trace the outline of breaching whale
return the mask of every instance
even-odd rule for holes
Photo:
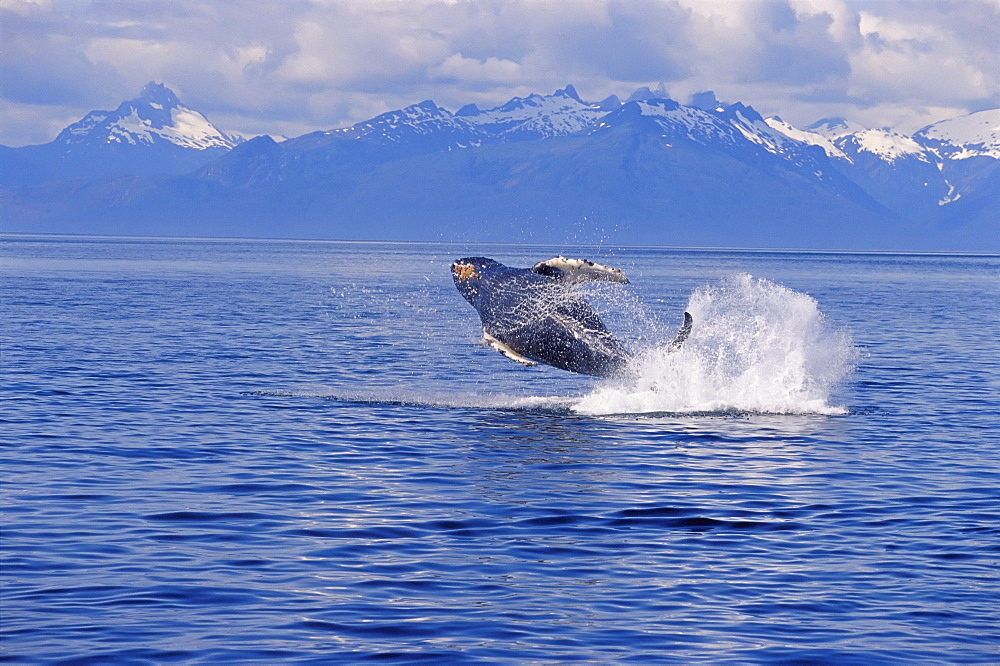
[[[478,312],[482,323],[484,343],[510,359],[528,366],[542,363],[573,372],[601,377],[623,377],[628,375],[630,354],[605,326],[598,315],[584,299],[575,285],[588,281],[629,282],[621,270],[581,259],[571,259],[558,256],[527,269],[510,267],[485,257],[468,257],[453,262],[451,269],[457,290]],[[685,322],[671,345],[679,347],[691,332],[691,316],[685,312]]]

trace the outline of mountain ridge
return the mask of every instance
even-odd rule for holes
[[[13,149],[24,159],[32,163],[49,180],[60,178],[88,179],[132,175],[181,174],[190,172],[211,160],[227,152],[244,140],[239,137],[227,135],[219,130],[201,113],[183,104],[172,90],[161,84],[149,82],[137,97],[124,101],[114,110],[93,110],[65,128],[50,143]]]
[[[841,119],[826,118],[801,130],[739,102],[684,105],[645,88],[625,100],[583,101],[572,84],[549,95],[534,94],[488,109],[468,104],[453,112],[427,100],[342,128],[308,133],[279,143],[267,136],[244,141],[220,131],[161,84],[149,84],[139,98],[122,103],[115,112],[93,111],[44,146],[0,150],[5,176],[3,186],[4,226],[11,230],[107,229],[110,218],[138,233],[233,234],[274,234],[309,237],[346,237],[361,228],[374,237],[433,239],[453,234],[484,237],[558,235],[591,225],[590,233],[661,243],[683,236],[690,243],[703,239],[735,239],[758,246],[930,248],[959,244],[984,246],[1000,224],[990,212],[998,197],[1000,111],[990,110],[929,125],[912,136],[854,127]],[[97,150],[123,153],[143,168],[89,169],[90,178],[79,178],[81,168],[99,158]],[[52,169],[46,162],[59,146],[76,148],[77,171]],[[87,182],[70,187],[58,184],[73,177]]]

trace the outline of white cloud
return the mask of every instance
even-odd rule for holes
[[[460,81],[472,83],[481,83],[485,82],[511,84],[517,83],[521,76],[521,66],[515,62],[490,56],[484,61],[466,57],[461,53],[455,53],[439,64],[430,68],[429,73],[432,79]]]
[[[136,94],[148,80],[163,81],[225,129],[285,133],[342,126],[428,97],[452,109],[470,101],[489,106],[529,92],[549,92],[570,83],[591,100],[661,82],[678,100],[700,90],[715,89],[720,99],[740,100],[800,124],[834,113],[878,125],[923,121],[934,115],[1000,103],[1000,3],[995,0],[953,0],[944,4],[903,0],[543,0],[243,0],[238,3],[211,3],[200,0],[148,0],[142,3],[73,2],[64,3],[5,0],[0,7],[3,34],[2,97],[10,121],[2,123],[0,142],[14,145],[36,139],[75,105],[78,117],[93,108],[106,108]]]
[[[859,27],[863,40],[861,47],[851,54],[852,79],[850,93],[859,99],[879,103],[893,101],[928,106],[953,101],[960,102],[997,95],[1000,64],[1000,28],[996,23],[978,26],[971,22],[966,27],[969,32],[955,33],[947,24],[928,21],[926,16],[891,17],[860,11]],[[977,33],[992,33],[996,38],[990,58],[993,62],[983,61],[978,52]]]

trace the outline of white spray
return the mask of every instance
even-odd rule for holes
[[[680,350],[670,349],[670,338],[638,354],[633,365],[636,378],[620,382],[604,382],[571,406],[574,411],[587,414],[718,412],[804,413],[841,414],[847,410],[829,404],[832,394],[853,368],[858,353],[847,335],[831,329],[812,297],[742,273],[723,280],[719,286],[705,286],[692,293],[687,308],[694,318],[693,332]]]

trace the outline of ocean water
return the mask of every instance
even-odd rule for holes
[[[141,239],[7,236],[0,238],[0,445],[0,660],[25,663],[304,662],[400,661],[986,663],[1000,659],[1000,256],[854,254],[633,248]],[[622,267],[632,284],[582,287],[608,324],[634,351],[636,375],[628,381],[595,380],[544,367],[524,368],[479,345],[478,317],[451,285],[450,261],[477,253],[523,267],[561,252]],[[696,318],[692,335],[679,352],[667,350],[686,308]]]

